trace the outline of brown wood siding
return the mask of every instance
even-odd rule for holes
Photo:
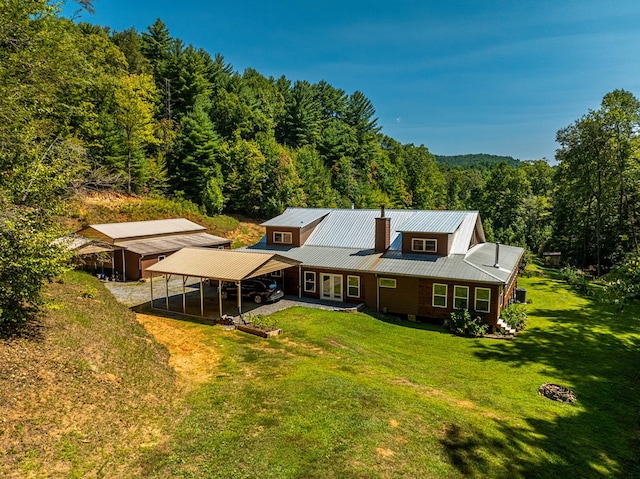
[[[454,286],[464,286],[469,288],[469,310],[473,310],[475,306],[475,287],[488,288],[491,292],[489,313],[477,313],[489,325],[495,325],[499,314],[498,306],[500,286],[474,283],[468,283],[460,281],[449,281],[426,278],[410,278],[396,277],[397,282],[396,295],[393,289],[385,288],[380,288],[380,309],[386,308],[388,312],[415,315],[420,317],[444,320],[448,318],[453,310],[454,292]],[[433,287],[434,283],[447,285],[447,308],[434,307],[432,303]],[[367,298],[364,303],[369,303]]]
[[[284,245],[289,246],[300,247],[300,228],[284,227],[266,227],[266,237],[268,245],[282,246]],[[273,236],[274,232],[285,232],[291,233],[292,237],[292,242],[290,245],[286,243],[273,243]]]
[[[363,301],[366,306],[375,310],[377,306],[377,278],[375,274],[361,274],[362,279],[361,286],[363,293],[362,303]]]
[[[282,280],[282,287],[285,294],[298,296],[298,266],[295,267],[288,268],[283,271],[283,277],[278,279]]]
[[[125,269],[126,279],[133,280],[139,280],[141,277],[140,263],[141,255],[137,254],[130,251],[125,251]]]
[[[300,236],[299,243],[300,241],[300,246],[304,244],[316,227],[324,218],[324,215],[323,217],[318,219],[311,223],[300,229]]]
[[[140,262],[142,271],[141,272],[141,278],[147,279],[151,277],[151,273],[147,272],[147,268],[157,263],[158,263],[158,256],[163,256],[167,257],[172,253],[158,253],[160,254],[146,256],[141,258]],[[129,267],[127,262],[127,268]]]
[[[378,278],[385,278],[396,279],[396,288],[379,287],[380,301],[380,310],[383,311],[385,310],[390,313],[405,314],[416,314],[418,307],[418,278],[402,277],[381,274]]]
[[[424,253],[412,251],[412,241],[414,238],[419,239],[433,239],[437,241],[437,248],[436,255],[447,256],[449,252],[449,235],[445,233],[441,234],[417,233],[412,233],[408,232],[406,233],[402,233],[402,252],[406,254],[435,254],[433,253]]]
[[[511,278],[504,291],[502,309],[507,307],[511,300],[515,298],[515,289],[517,286],[518,272],[517,268]]]

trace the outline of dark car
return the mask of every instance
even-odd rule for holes
[[[241,282],[241,293],[243,297],[247,297],[257,304],[265,302],[274,302],[284,297],[283,291],[278,287],[276,282],[270,279],[260,278],[254,278],[245,280]],[[222,286],[221,295],[223,299],[233,296],[237,296],[237,284],[229,282],[224,282]]]

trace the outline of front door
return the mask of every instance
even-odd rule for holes
[[[322,299],[326,299],[336,301],[343,301],[342,292],[342,285],[343,279],[342,275],[325,273],[321,273],[321,282],[322,286],[321,295]]]

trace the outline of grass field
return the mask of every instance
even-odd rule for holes
[[[637,308],[619,315],[579,297],[561,283],[550,279],[528,278],[521,281],[531,297],[529,327],[513,341],[459,338],[436,327],[362,315],[293,308],[276,314],[285,336],[267,341],[243,334],[174,321],[176,329],[196,328],[208,344],[221,352],[217,375],[188,396],[190,412],[169,442],[146,457],[148,477],[292,478],[459,477],[638,477],[640,399],[638,394],[640,355],[640,322]],[[553,402],[536,394],[543,382],[561,383],[575,391],[579,401],[572,405]]]
[[[530,325],[513,340],[468,339],[449,335],[443,328],[357,313],[340,313],[299,308],[282,311],[274,316],[285,334],[269,340],[180,319],[148,317],[141,321],[166,347],[171,356],[149,340],[131,314],[115,303],[93,278],[73,274],[64,285],[53,284],[51,310],[44,323],[45,349],[61,366],[49,374],[46,365],[32,389],[49,385],[54,396],[41,403],[35,396],[22,406],[29,418],[16,419],[2,404],[17,404],[34,391],[2,389],[0,416],[5,417],[0,442],[0,476],[12,477],[265,478],[397,478],[640,477],[638,453],[640,449],[640,311],[636,305],[620,314],[582,298],[560,281],[541,277],[521,278],[520,286],[528,288]],[[579,400],[573,405],[554,402],[537,395],[537,388],[546,381],[571,387]],[[168,372],[167,361],[177,370],[177,383]],[[88,299],[89,288],[96,288],[99,295]],[[74,401],[79,405],[77,417],[72,414]],[[27,348],[29,340],[21,340],[20,348]]]

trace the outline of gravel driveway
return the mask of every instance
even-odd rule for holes
[[[258,305],[243,297],[242,305],[243,313],[267,315],[288,308],[296,306],[302,306],[328,310],[355,311],[363,306],[349,303],[326,301],[322,301],[311,298],[299,298],[295,296],[288,295],[276,302]],[[151,282],[147,281],[137,282],[108,282],[104,283],[118,301],[131,308],[143,306],[150,304]],[[188,314],[200,316],[200,281],[195,278],[188,278],[184,286],[186,310]],[[181,277],[172,277],[168,282],[169,302],[169,308],[171,312],[181,313],[183,306],[183,282]],[[203,289],[204,317],[209,318],[219,318],[217,288],[204,282]],[[166,288],[164,278],[156,277],[153,282],[154,309],[166,309]],[[223,301],[223,312],[238,318],[238,311],[235,298]]]

